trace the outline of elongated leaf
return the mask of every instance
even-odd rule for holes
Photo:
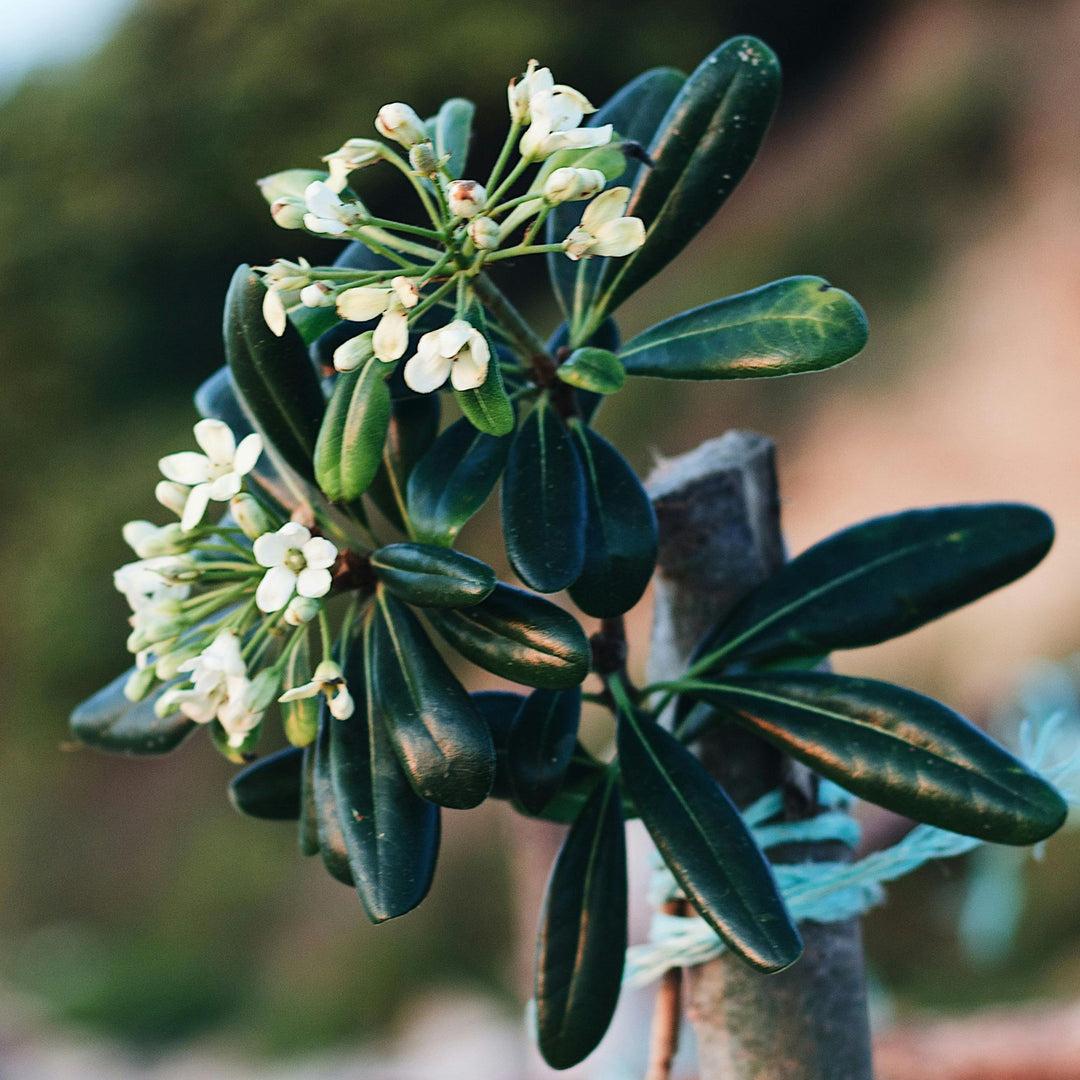
[[[747,171],[765,134],[780,95],[780,69],[776,57],[766,45],[753,37],[736,37],[719,46],[687,79],[661,122],[649,150],[656,167],[639,175],[626,213],[644,219],[647,229],[646,242],[607,275],[597,305],[608,314],[675,257],[713,216]]]
[[[478,432],[466,418],[449,426],[418,462],[409,477],[407,488],[408,512],[419,540],[448,546],[452,544],[461,528],[484,504],[504,470],[511,442],[507,437],[498,438]]]
[[[312,748],[313,756],[311,787],[315,811],[319,849],[325,866],[330,875],[345,885],[355,886],[337,804],[330,762],[331,725],[338,723],[329,713],[324,703],[320,712],[319,729],[316,741]]]
[[[496,437],[507,435],[513,430],[515,419],[514,409],[504,385],[499,352],[486,332],[486,322],[482,305],[477,302],[471,305],[466,317],[470,324],[484,335],[491,356],[484,382],[475,389],[460,391],[454,388],[453,393],[462,412],[478,431]]]
[[[565,425],[544,396],[522,423],[512,442],[502,486],[502,524],[507,553],[515,572],[531,588],[542,593],[558,592],[574,582],[582,571],[585,555],[586,500],[584,476]]]
[[[461,178],[464,174],[475,107],[473,103],[464,98],[457,97],[444,101],[437,115],[425,122],[438,156],[450,155],[446,167],[453,178]]]
[[[496,755],[496,766],[491,798],[510,799],[513,795],[506,764],[506,751],[511,727],[521,705],[525,700],[524,695],[503,691],[480,691],[470,695],[474,705],[485,721],[491,732]]]
[[[535,994],[539,1048],[547,1063],[559,1070],[577,1064],[595,1048],[609,1026],[619,996],[627,938],[627,884],[625,834],[617,783],[612,779],[596,788],[568,835],[557,858],[548,887],[539,933]]]
[[[349,863],[364,910],[375,924],[405,914],[420,903],[429,890],[434,873],[439,845],[440,821],[438,808],[415,794],[401,768],[386,733],[386,720],[372,690],[373,681],[370,630],[366,628],[363,642],[355,641],[345,662],[345,676],[356,695],[364,684],[366,701],[348,719],[330,722],[330,767],[336,803]]]
[[[132,668],[112,681],[99,691],[76,707],[70,718],[71,732],[82,742],[101,750],[134,755],[164,754],[174,749],[194,730],[195,722],[176,711],[163,719],[156,717],[154,707],[159,697],[171,684],[167,684],[137,703],[130,702],[124,694],[124,687],[136,669]]]
[[[496,584],[496,576],[493,569],[478,559],[446,548],[428,544],[398,543],[382,547],[371,555],[370,562],[376,577],[400,598],[413,605],[456,608],[473,606],[489,596]]]
[[[315,798],[314,787],[315,744],[310,744],[302,750],[301,772],[300,811],[298,834],[298,845],[302,855],[311,857],[320,852],[318,829],[318,805]]]
[[[522,704],[514,720],[507,739],[506,762],[513,791],[517,799],[530,814],[539,814],[556,793],[561,785],[575,749],[581,712],[581,689],[576,687],[566,691],[534,690]]]
[[[581,683],[589,671],[590,655],[588,640],[579,624],[569,613],[538,596],[499,583],[488,598],[473,607],[455,610],[430,610],[426,613],[432,625],[457,651],[477,665],[503,677],[528,686],[550,689],[568,689]]]
[[[299,820],[301,805],[301,776],[303,749],[289,747],[256,762],[238,773],[230,783],[230,798],[237,811],[252,817],[274,820]]]
[[[687,79],[682,73],[670,68],[655,68],[645,72],[623,87],[588,119],[587,126],[614,125],[617,137],[648,147],[653,141],[659,126],[673,100]],[[608,258],[594,257],[574,263],[561,252],[552,252],[547,255],[549,272],[556,295],[568,320],[573,316],[576,280],[582,281],[579,306],[582,312],[587,308],[611,262]],[[580,221],[583,203],[562,203],[549,215],[547,223],[547,242],[560,243]],[[626,160],[625,171],[611,181],[633,188],[644,166],[635,160]]]
[[[609,351],[592,347],[584,347],[574,351],[566,362],[558,367],[556,374],[561,381],[589,392],[606,395],[617,392],[625,385],[626,373],[618,356]]]
[[[784,969],[798,959],[803,945],[787,913],[768,864],[730,799],[691,753],[647,715],[621,712],[617,736],[620,768],[625,786],[665,861],[691,903],[730,948],[757,970],[768,972]]]
[[[324,493],[332,502],[352,502],[367,490],[381,464],[384,442],[390,419],[390,393],[386,383],[387,366],[373,356],[361,369],[341,375],[338,379],[319,433],[314,460],[316,480]]]
[[[760,661],[824,655],[835,649],[868,646],[908,632],[1018,578],[1039,563],[1053,543],[1053,524],[1041,510],[1019,504],[989,504],[914,510],[867,521],[829,537],[790,562],[739,605],[728,619],[708,634],[694,652],[694,674],[713,669],[721,658]]]
[[[429,641],[413,613],[380,589],[371,632],[373,655],[371,674],[376,711],[385,723],[393,746],[415,792],[432,803],[455,808],[469,808],[482,802],[491,791],[495,768],[495,751],[490,732],[468,696]]]
[[[935,700],[887,683],[817,672],[779,672],[774,674],[727,677],[715,689],[691,695],[718,707],[791,755],[859,796],[919,821],[996,843],[1029,844],[1046,838],[1063,824],[1068,807],[1056,790],[961,716]]]
[[[390,421],[384,443],[381,465],[367,491],[368,495],[388,521],[402,532],[407,532],[401,511],[406,505],[407,483],[413,469],[437,438],[440,418],[440,395],[432,393],[392,400]]]
[[[813,276],[786,278],[746,293],[719,300],[666,320],[637,336],[623,347],[619,356],[629,374],[680,379],[716,379],[772,377],[819,370],[847,361],[864,347],[868,333],[866,316],[850,295]]]
[[[575,603],[584,613],[601,618],[612,617],[629,611],[643,595],[655,567],[658,543],[657,523],[651,502],[631,467],[613,446],[579,421],[571,420],[569,429],[581,459],[586,480],[587,512],[585,559],[583,570],[568,592]]]
[[[300,335],[290,324],[279,339],[266,325],[261,309],[266,288],[248,266],[242,264],[234,275],[225,302],[224,332],[226,356],[242,401],[271,448],[304,479],[314,480],[312,461],[316,441],[324,410],[324,402],[319,383]]]

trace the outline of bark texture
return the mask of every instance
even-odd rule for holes
[[[695,643],[748,592],[780,567],[784,560],[773,444],[752,433],[730,432],[686,454],[660,462],[646,484],[658,516],[660,539],[654,624],[648,672],[649,681],[676,678],[683,671]],[[687,1011],[697,1037],[701,1080],[871,1080],[872,1068],[859,924],[854,920],[840,923],[799,925],[807,947],[803,957],[788,971],[764,977],[729,955],[688,971]],[[740,807],[782,784],[790,817],[805,817],[816,812],[813,780],[805,770],[747,731],[732,724],[707,735],[699,747],[702,761]],[[812,844],[769,852],[775,862],[846,858],[846,849],[837,844]]]

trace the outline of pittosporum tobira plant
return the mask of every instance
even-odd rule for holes
[[[723,44],[688,78],[670,68],[646,71],[599,109],[534,62],[509,87],[510,131],[483,184],[467,173],[472,104],[451,98],[426,122],[401,102],[383,107],[374,124],[385,140],[353,138],[325,159],[329,171],[288,170],[260,182],[278,224],[348,241],[334,267],[287,261],[237,270],[225,302],[226,365],[197,391],[196,451],[164,456],[156,496],[180,520],[163,526],[130,521],[123,533],[138,558],[115,573],[131,608],[133,669],[75,710],[73,730],[87,744],[128,753],[166,753],[201,723],[231,761],[251,762],[275,702],[291,747],[249,764],[231,785],[236,806],[255,817],[298,819],[301,849],[355,889],[373,922],[402,916],[425,898],[436,866],[440,807],[471,808],[493,795],[528,814],[571,824],[550,881],[539,939],[536,995],[539,1048],[556,1068],[582,1060],[603,1036],[619,994],[626,938],[625,817],[639,815],[691,904],[734,952],[765,973],[795,962],[802,946],[765,859],[733,804],[689,749],[715,724],[741,724],[855,794],[918,820],[1001,843],[1030,844],[1057,830],[1067,810],[1058,792],[945,705],[893,685],[814,670],[831,650],[866,646],[907,632],[1028,572],[1050,548],[1053,526],[1039,510],[1009,504],[903,512],[842,531],[794,559],[706,636],[682,679],[638,688],[626,678],[620,618],[641,598],[655,566],[658,527],[647,495],[621,453],[589,426],[599,404],[632,377],[719,379],[780,376],[826,368],[853,357],[867,340],[864,313],[850,296],[816,277],[792,277],[673,316],[621,345],[612,313],[682,250],[747,171],[776,106],[780,70],[769,48],[745,36]],[[507,300],[497,281],[518,259],[543,254],[565,320],[545,342]],[[454,548],[459,532],[499,485],[506,555],[526,589],[499,582],[490,566]],[[376,217],[350,185],[367,168],[397,169],[413,188],[423,225]],[[468,694],[431,642],[432,631],[469,661],[529,690]],[[583,696],[609,709],[618,754],[607,764],[576,741]],[[564,590],[583,615],[602,621],[592,643],[578,618],[541,596]],[[673,700],[673,727],[657,720]],[[582,694],[591,669],[599,689]]]

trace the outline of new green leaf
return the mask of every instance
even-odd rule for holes
[[[575,350],[567,360],[557,368],[556,375],[563,382],[580,389],[604,395],[618,392],[626,383],[626,372],[617,355],[607,350],[591,347],[584,347]]]

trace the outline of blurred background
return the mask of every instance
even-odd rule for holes
[[[0,718],[0,1077],[467,1077],[490,1080],[549,1075],[521,1038],[532,934],[555,832],[514,822],[503,805],[447,816],[445,852],[430,900],[403,921],[372,929],[353,894],[299,856],[291,827],[240,818],[224,794],[232,769],[199,734],[166,759],[115,759],[69,745],[65,721],[72,706],[127,666],[124,600],[112,590],[111,570],[131,557],[119,535],[125,519],[162,516],[152,497],[158,456],[189,446],[193,388],[222,363],[219,308],[234,265],[282,257],[332,261],[337,245],[274,227],[253,180],[286,167],[312,167],[350,136],[370,136],[378,107],[402,99],[426,116],[453,94],[478,103],[477,162],[505,130],[505,84],[533,55],[598,102],[648,66],[692,67],[730,34],[755,32],[779,52],[787,80],[781,109],[757,164],[716,220],[664,275],[629,303],[619,318],[627,335],[684,308],[795,273],[818,273],[857,296],[870,315],[871,344],[854,362],[819,376],[736,385],[634,383],[597,422],[640,470],[737,425],[776,439],[791,551],[866,517],[934,503],[1021,499],[1048,509],[1060,528],[1056,548],[1031,578],[891,645],[836,658],[839,670],[891,679],[938,696],[1015,744],[1015,698],[1072,701],[1071,668],[1030,667],[1080,649],[1080,1],[958,0],[676,0],[664,10],[640,0],[510,6],[498,2],[382,4],[361,0],[42,0],[0,6],[0,490],[8,524],[0,538]],[[909,1076],[912,1039],[946,1031],[935,1020],[1004,1008],[1003,1019],[1071,1016],[1074,1070],[1044,1075],[1080,1077],[1080,841],[1068,830],[1046,846],[1044,858],[985,856],[932,865],[890,889],[889,904],[866,918],[867,947],[879,1005],[883,1080]],[[545,329],[555,324],[538,261],[519,266],[521,302]],[[632,1025],[623,1020],[623,1043],[575,1076],[634,1076]],[[634,616],[633,661],[642,666],[650,623],[647,601]],[[484,555],[496,520],[489,506],[464,541]]]

